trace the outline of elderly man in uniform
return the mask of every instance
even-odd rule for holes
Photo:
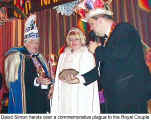
[[[24,40],[24,46],[19,48],[12,48],[6,53],[5,66],[5,70],[6,82],[9,89],[9,98],[8,113],[46,113],[50,112],[50,104],[49,99],[52,91],[50,88],[52,84],[51,79],[50,73],[45,58],[39,53],[39,49],[40,43],[38,30],[36,24],[36,17],[35,15],[31,15],[27,19],[25,23]]]

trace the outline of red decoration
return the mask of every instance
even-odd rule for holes
[[[61,47],[58,53],[59,55],[63,53],[66,47],[66,45],[65,45]]]
[[[80,9],[77,11],[78,13],[81,17],[81,18],[85,18],[85,15],[86,13],[84,9]]]
[[[101,0],[96,0],[94,3],[94,8],[104,8],[104,2]]]
[[[138,0],[138,3],[139,7],[147,12],[151,12],[151,5],[149,3],[151,2],[148,0]]]
[[[151,73],[151,49],[150,49],[148,50],[147,51],[145,57],[146,63]]]
[[[53,79],[55,79],[55,75],[56,71],[58,58],[57,55],[53,54],[51,54],[48,56],[47,56],[46,60],[47,59],[50,72],[52,80]]]

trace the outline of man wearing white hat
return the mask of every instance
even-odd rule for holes
[[[70,79],[65,81],[71,84],[74,83],[82,83],[88,85],[101,77],[101,83],[104,90],[105,100],[106,98],[105,107],[105,113],[147,113],[147,101],[151,96],[151,76],[147,67],[144,60],[144,56],[140,37],[138,33],[132,25],[125,23],[118,24],[112,20],[113,13],[109,8],[108,3],[112,1],[112,0],[105,2],[102,0],[85,0],[77,6],[76,10],[82,17],[82,19],[90,24],[90,28],[95,32],[98,37],[106,36],[106,39],[103,44],[98,43],[94,42],[90,42],[89,47],[90,51],[95,54],[96,62],[96,67],[89,72],[85,74],[76,76],[76,80],[71,74],[72,82],[70,77]],[[84,15],[84,11],[86,11]]]
[[[48,98],[52,91],[49,92],[50,84],[52,83],[50,73],[45,59],[39,52],[40,41],[39,40],[39,35],[38,30],[36,24],[36,17],[35,15],[31,15],[27,19],[25,23],[24,40],[24,46],[20,48],[12,48],[7,52],[5,62],[5,77],[7,85],[9,89],[9,98],[8,113],[46,113],[50,112],[50,103]]]

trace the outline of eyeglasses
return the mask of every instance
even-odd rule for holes
[[[69,41],[79,41],[81,39],[76,38],[72,39],[74,38],[71,39],[70,37]]]

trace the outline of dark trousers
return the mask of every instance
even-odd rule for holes
[[[101,113],[105,113],[106,112],[105,108],[106,108],[104,103],[102,104],[100,104]]]
[[[147,113],[147,103],[146,102],[138,103],[128,104],[130,103],[123,103],[119,102],[118,104],[118,102],[114,103],[110,103],[106,101],[105,106],[104,104],[105,108],[105,112],[103,113]]]

